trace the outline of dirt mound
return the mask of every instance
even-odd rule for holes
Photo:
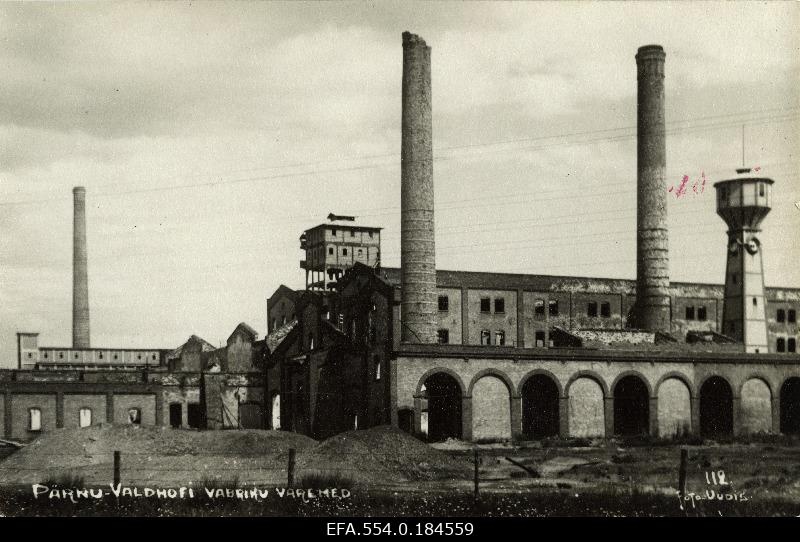
[[[470,476],[471,466],[465,459],[455,458],[424,443],[397,428],[389,426],[379,426],[364,430],[351,431],[334,436],[300,453],[298,457],[297,472],[298,479],[311,474],[339,475],[356,482],[374,485],[400,483],[408,481],[451,479],[466,479]]]
[[[79,429],[57,429],[47,432],[0,463],[0,484],[21,484],[36,483],[65,476],[82,477],[87,484],[109,482],[113,472],[113,451],[121,451],[122,476],[124,484],[151,483],[155,485],[187,484],[200,480],[233,480],[262,483],[285,480],[286,460],[290,447],[300,451],[316,444],[315,440],[295,433],[280,431],[246,430],[202,431],[154,427],[103,424]]]

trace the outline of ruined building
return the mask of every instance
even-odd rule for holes
[[[0,436],[25,440],[51,427],[78,427],[106,421],[207,428],[252,427],[291,430],[322,438],[345,430],[389,423],[428,439],[505,440],[645,434],[657,436],[800,432],[800,357],[797,352],[800,288],[766,287],[762,267],[763,247],[757,235],[770,207],[773,181],[740,169],[736,177],[716,183],[718,213],[728,226],[727,275],[716,284],[670,282],[666,211],[665,52],[657,45],[642,46],[636,54],[637,106],[637,224],[636,280],[437,270],[435,264],[431,84],[431,49],[419,35],[402,34],[401,256],[400,269],[381,266],[380,228],[355,224],[351,217],[332,217],[301,235],[305,290],[279,286],[267,301],[267,336],[261,340],[250,326],[240,323],[220,349],[195,336],[176,349],[127,350],[90,347],[84,190],[75,190],[73,346],[60,348],[40,348],[37,333],[18,333],[18,370],[0,372]]]
[[[799,288],[765,288],[757,230],[768,209],[771,180],[745,176],[717,183],[719,213],[728,224],[731,243],[725,285],[670,282],[666,211],[665,52],[657,45],[642,46],[635,57],[638,87],[637,128],[637,280],[435,270],[431,108],[430,49],[419,36],[403,34],[401,173],[401,269],[355,264],[339,278],[334,293],[300,292],[281,286],[268,301],[269,328],[289,317],[293,328],[269,362],[280,369],[281,426],[319,437],[349,429],[389,423],[435,440],[452,437],[470,440],[610,436],[618,434],[648,434],[668,437],[683,433],[718,434],[800,431],[800,359],[797,355]]]

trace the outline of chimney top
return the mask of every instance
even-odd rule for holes
[[[73,188],[73,193],[82,192],[86,192],[86,191],[85,187],[81,186],[77,186]]]
[[[749,173],[751,172],[751,168],[745,167],[741,167],[743,168],[738,168],[736,169],[736,173],[739,174]]]
[[[636,55],[636,61],[653,60],[663,60],[665,57],[665,53],[663,47],[659,45],[652,44],[650,45],[646,45],[639,48]]]
[[[411,47],[420,46],[427,47],[425,40],[419,36],[415,34],[406,31],[402,33],[403,43],[403,47]]]

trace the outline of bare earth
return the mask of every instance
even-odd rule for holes
[[[295,481],[314,474],[341,483],[340,487],[351,486],[377,490],[470,494],[474,486],[474,445],[457,441],[430,445],[388,426],[344,433],[321,442],[291,432],[250,430],[212,431],[179,430],[166,428],[103,425],[84,429],[59,429],[46,434],[0,462],[0,486],[17,486],[72,476],[87,485],[105,485],[113,479],[113,451],[122,452],[121,478],[124,484],[162,486],[194,485],[213,481],[243,485],[286,485],[289,448],[296,449]],[[622,447],[617,441],[599,441],[588,447],[543,447],[537,444],[478,444],[480,491],[491,493],[614,491],[658,493],[677,496],[680,447],[675,445]],[[689,451],[686,489],[699,495],[710,489],[746,495],[750,501],[788,500],[800,504],[800,442],[780,441],[776,443],[724,444],[705,443],[701,446],[685,446]],[[706,473],[724,471],[724,484],[716,484]]]

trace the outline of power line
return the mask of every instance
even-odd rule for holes
[[[343,168],[302,172],[285,173],[269,176],[260,176],[237,179],[222,180],[182,185],[155,187],[113,192],[96,192],[92,197],[104,197],[131,194],[158,192],[194,188],[221,186],[258,181],[277,180],[288,178],[355,171],[379,168],[389,165],[398,167],[399,163],[394,162],[390,164],[370,164]],[[500,152],[542,150],[562,146],[572,146],[605,141],[618,141],[637,136],[635,134],[597,138],[576,142],[563,142],[535,147],[519,147],[495,150],[489,153],[473,153],[478,156]],[[668,134],[688,133],[723,127],[728,127],[731,122],[715,124],[711,123],[683,130],[667,130]],[[70,199],[66,197],[58,197],[49,199],[37,199],[2,202],[0,206],[6,206],[59,201]],[[790,115],[783,115],[763,118],[761,122],[755,122],[760,119],[753,119],[745,124],[760,124],[767,122],[791,120],[799,115],[795,113]],[[445,161],[463,157],[463,155],[433,157],[435,161]],[[547,136],[548,140],[560,136]],[[736,121],[734,125],[740,125],[742,121]],[[493,143],[481,144],[487,146],[495,145]],[[527,141],[536,141],[535,137]],[[451,147],[455,149],[460,147]]]

